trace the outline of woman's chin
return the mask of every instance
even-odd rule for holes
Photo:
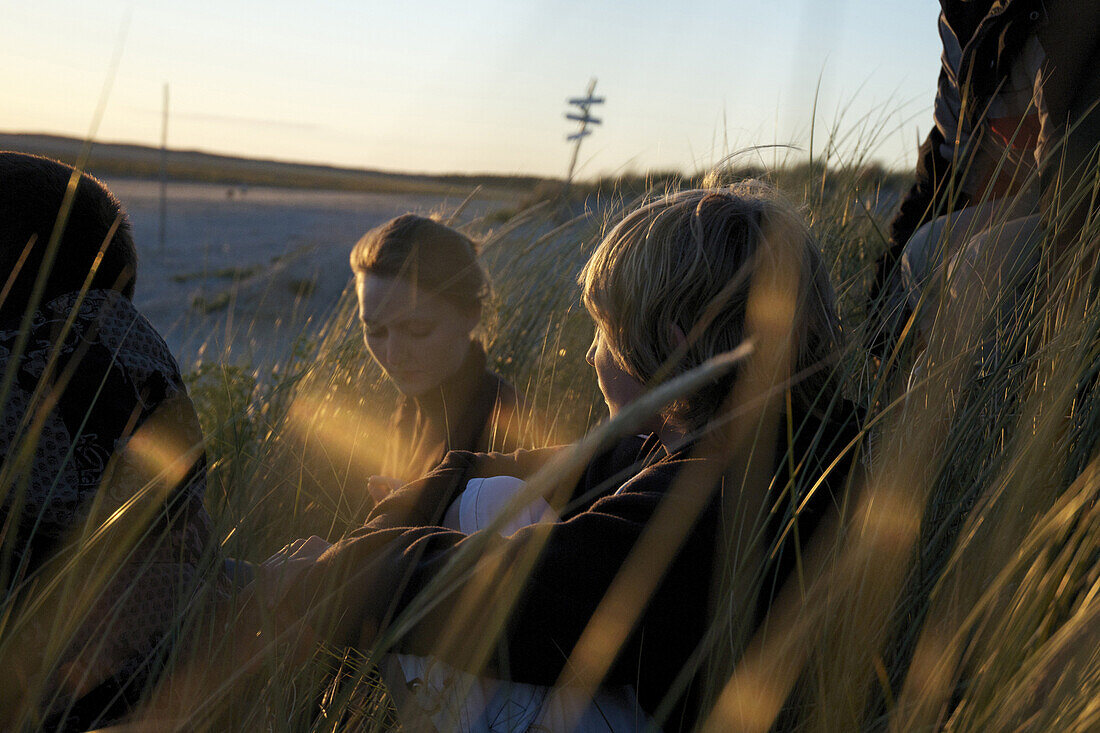
[[[416,398],[421,396],[429,392],[438,385],[431,383],[431,380],[427,379],[420,375],[394,374],[390,372],[389,377],[400,392],[407,397]]]

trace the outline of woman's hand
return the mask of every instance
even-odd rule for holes
[[[238,614],[231,631],[241,645],[237,651],[246,662],[274,645],[289,642],[291,647],[291,657],[298,661],[305,661],[315,646],[316,636],[307,619],[307,610],[292,591],[297,581],[314,566],[318,558],[332,545],[318,536],[295,540],[257,566],[255,580],[244,589],[237,600]]]
[[[317,650],[319,639],[307,603],[303,603],[295,589],[330,544],[316,536],[291,543],[256,567],[256,579],[230,597],[219,600],[192,632],[193,646],[184,653],[185,661],[165,678],[141,713],[141,719],[172,722],[172,729],[191,728],[186,723],[196,711],[225,703],[230,705],[235,697],[257,694],[253,687],[268,668],[290,669],[306,663]]]
[[[318,559],[332,544],[315,535],[308,538],[295,540],[261,563],[257,569],[257,581],[263,580],[268,586],[279,587],[291,581],[307,567]]]
[[[399,487],[403,485],[402,479],[377,475],[373,475],[368,479],[367,488],[368,492],[376,503],[382,500]]]

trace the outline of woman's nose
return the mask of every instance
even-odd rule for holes
[[[595,355],[597,347],[598,339],[598,335],[594,337],[586,354],[586,361],[590,366],[594,366]]]
[[[387,355],[390,363],[395,365],[400,364],[403,360],[405,355],[403,346],[398,338],[390,337],[387,341]]]
[[[391,335],[386,341],[386,353],[389,354],[389,363],[398,366],[407,366],[405,362],[409,360],[409,352],[408,345],[405,340]]]

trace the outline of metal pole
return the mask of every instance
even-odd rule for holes
[[[167,187],[167,146],[169,111],[169,85],[165,83],[163,89],[163,107],[161,149],[160,192],[159,233],[159,247],[161,252],[165,251],[166,233]]]

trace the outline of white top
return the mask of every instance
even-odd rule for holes
[[[523,480],[512,476],[498,476],[486,478],[477,478],[469,480],[463,492],[449,507],[443,519],[442,526],[469,534],[488,527],[507,507],[514,496],[527,485]],[[537,497],[512,514],[498,529],[499,534],[506,537],[527,526],[538,523],[555,521],[559,518],[544,498]]]
[[[641,708],[632,686],[600,687],[591,698],[570,687],[553,688],[469,674],[433,657],[393,653],[384,655],[381,672],[404,727],[411,730],[454,731],[461,733],[524,733],[530,731],[623,732],[657,728]],[[527,485],[523,480],[511,475],[471,479],[446,512],[441,526],[468,534],[487,528],[508,506],[514,496]],[[544,498],[536,497],[516,511],[497,529],[501,535],[507,537],[523,527],[542,522],[554,522],[559,518]]]

